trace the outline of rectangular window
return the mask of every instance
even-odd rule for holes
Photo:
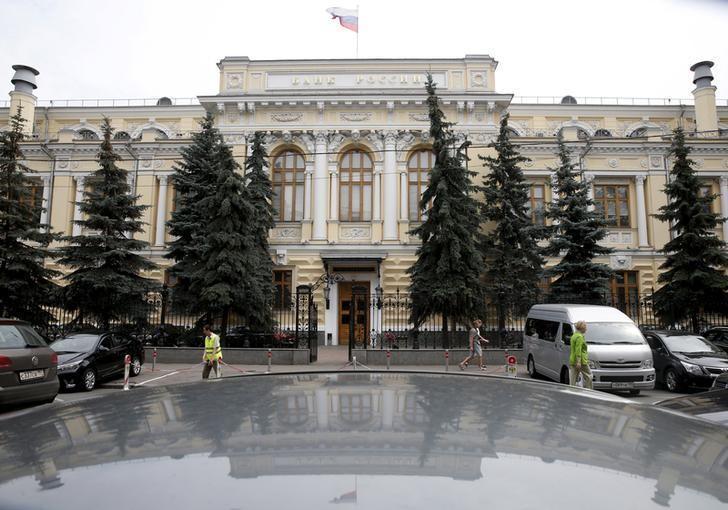
[[[43,184],[39,182],[32,182],[27,189],[27,194],[22,195],[20,198],[20,203],[25,205],[32,209],[34,214],[34,220],[36,223],[40,223],[42,205]]]
[[[699,193],[701,197],[705,197],[713,195],[713,189],[711,184],[707,183],[700,184]],[[713,207],[714,201],[709,204],[705,204],[703,209],[705,213],[710,213],[714,212]]]
[[[530,187],[530,199],[527,205],[531,219],[534,225],[545,225],[545,185],[532,184]]]
[[[593,187],[594,194],[595,210],[603,215],[609,227],[624,228],[630,228],[631,224],[629,210],[629,189],[628,185],[608,185],[598,184]]]
[[[277,309],[285,309],[290,307],[292,302],[292,270],[274,270],[273,272],[275,293],[274,298],[274,307]]]

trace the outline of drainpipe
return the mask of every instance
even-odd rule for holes
[[[47,145],[48,141],[47,136],[47,112],[46,114],[46,141],[40,144],[41,149],[51,161],[51,165],[49,183],[50,190],[47,207],[46,226],[49,231],[51,227],[51,215],[53,199],[53,195],[55,176],[55,166],[56,160],[55,155],[51,153]]]

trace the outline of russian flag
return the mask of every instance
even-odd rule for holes
[[[338,18],[340,23],[343,27],[358,33],[358,9],[348,9],[337,7],[332,7],[325,10],[332,16],[332,20]]]

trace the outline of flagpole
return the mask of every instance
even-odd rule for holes
[[[359,55],[359,6],[357,3],[357,21],[356,42],[356,56],[357,60],[359,58],[358,53]]]

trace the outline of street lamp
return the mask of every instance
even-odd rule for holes
[[[383,288],[379,284],[375,287],[376,301],[376,305],[378,309],[381,309],[383,304]]]
[[[311,287],[312,291],[316,290],[318,288],[323,284],[324,285],[323,290],[327,311],[330,307],[330,296],[331,290],[334,284],[343,280],[344,276],[339,273],[329,273],[327,268],[326,272],[320,276],[317,280]]]

